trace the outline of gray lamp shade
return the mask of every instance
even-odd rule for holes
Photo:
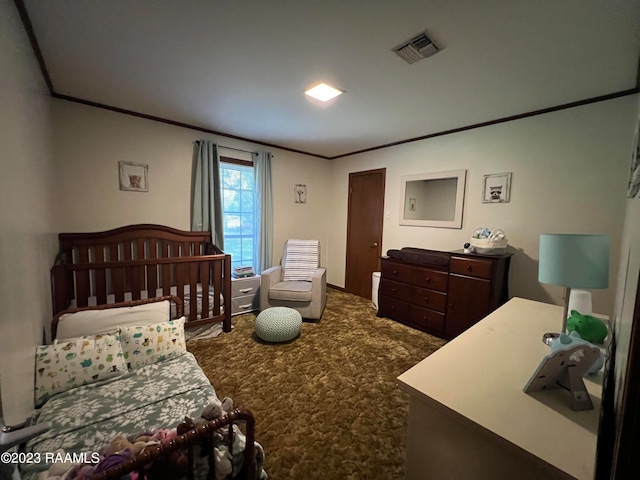
[[[542,234],[540,238],[539,255],[539,273],[538,280],[542,283],[574,288],[593,289],[607,288],[609,277],[609,261],[610,241],[608,235],[592,234]]]

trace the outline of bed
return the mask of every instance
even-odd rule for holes
[[[176,294],[184,303],[187,327],[201,326],[213,323],[221,323],[223,332],[231,332],[231,256],[224,253],[210,242],[210,232],[184,231],[162,225],[146,224],[136,224],[101,232],[83,233],[59,233],[59,252],[51,271],[53,315],[68,309],[130,301]],[[56,336],[57,324],[53,323],[51,335]]]
[[[93,327],[79,331],[77,337],[56,339],[50,344],[38,347],[36,352],[35,423],[49,422],[52,428],[24,445],[25,458],[39,459],[21,467],[22,477],[26,480],[52,478],[102,479],[129,478],[145,479],[172,478],[267,478],[262,466],[264,452],[254,437],[254,418],[248,410],[233,409],[231,399],[219,400],[213,387],[191,353],[186,350],[181,299],[175,295],[73,309],[56,316],[62,325],[78,317]],[[129,472],[136,472],[134,476],[126,477]]]

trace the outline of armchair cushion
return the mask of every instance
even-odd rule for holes
[[[285,254],[283,258],[284,281],[310,281],[319,266],[319,242],[316,240],[303,240],[291,239],[286,242],[285,249]]]
[[[269,298],[276,300],[303,301],[311,301],[312,297],[312,283],[308,281],[282,281],[270,287],[269,294]]]

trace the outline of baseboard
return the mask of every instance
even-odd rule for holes
[[[332,284],[327,283],[327,287],[343,292],[347,292],[346,291],[344,287],[340,287]]]

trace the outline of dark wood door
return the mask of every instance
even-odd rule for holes
[[[380,270],[379,260],[381,255],[385,183],[386,169],[378,169],[368,171],[349,173],[349,190],[348,211],[345,290],[365,298],[371,298],[372,288],[372,273]]]
[[[490,313],[490,302],[491,284],[489,280],[475,278],[454,274],[450,274],[447,301],[448,299],[446,318],[445,333],[450,337],[456,336],[476,323]]]

